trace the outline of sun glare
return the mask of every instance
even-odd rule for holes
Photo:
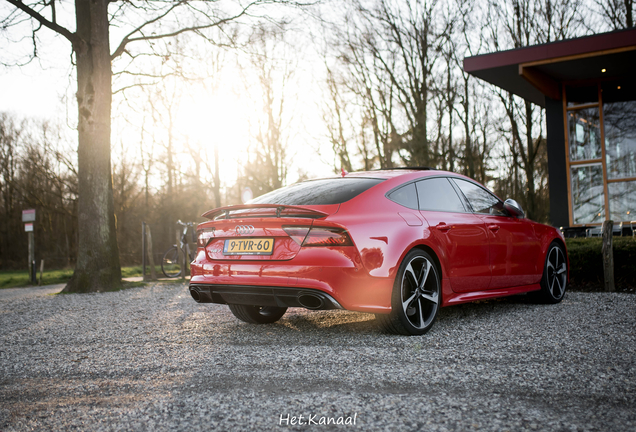
[[[213,162],[215,147],[218,147],[221,176],[227,181],[230,178],[236,178],[237,164],[240,165],[245,158],[249,137],[247,114],[236,96],[230,90],[220,89],[213,94],[203,93],[193,95],[188,99],[182,101],[179,113],[178,125],[183,135],[187,136],[191,146],[197,146],[212,164]]]

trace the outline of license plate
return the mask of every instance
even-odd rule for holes
[[[274,239],[270,238],[251,238],[249,239],[229,239],[225,240],[223,253],[226,255],[271,255],[273,252]]]

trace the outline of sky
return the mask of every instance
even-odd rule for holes
[[[0,67],[0,111],[11,112],[20,116],[25,116],[41,118],[57,118],[60,114],[60,110],[66,109],[63,99],[69,91],[69,85],[73,84],[72,79],[69,75],[70,69],[66,67],[62,63],[54,61],[54,57],[47,55],[43,62],[36,62],[20,67]],[[68,59],[70,51],[67,46],[65,51],[59,43],[50,44],[60,56]]]
[[[250,97],[245,84],[256,82],[256,77],[241,76],[232,60],[225,66],[214,92],[192,86],[182,95],[177,122],[177,135],[186,136],[212,154],[214,145],[219,145],[222,182],[231,187],[236,179],[237,170],[236,165],[247,158],[246,152],[262,112]],[[0,111],[12,113],[18,117],[51,120],[67,128],[72,135],[77,115],[74,97],[76,85],[70,58],[70,42],[46,28],[39,32],[38,59],[24,66],[0,66]],[[322,118],[321,103],[322,91],[316,84],[314,73],[317,59],[314,52],[306,52],[308,58],[297,62],[292,79],[287,85],[286,118],[289,134],[289,162],[287,184],[295,182],[300,171],[312,178],[332,175],[330,147],[326,141],[326,130]],[[143,120],[127,109],[120,96],[115,94],[113,108],[113,128],[112,133],[113,161],[130,158],[131,144],[121,145],[118,140],[135,141],[137,133],[130,120],[139,126]],[[32,48],[30,42],[22,40],[0,50],[5,62],[13,55],[18,56],[21,50]],[[111,52],[114,43],[111,37]]]

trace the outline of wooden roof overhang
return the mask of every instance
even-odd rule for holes
[[[572,39],[464,58],[464,71],[541,106],[545,106],[545,96],[558,100],[562,99],[561,83],[572,84],[572,88],[568,88],[567,101],[589,101],[588,93],[593,89],[585,84],[602,81],[603,97],[604,102],[636,100],[636,28]]]

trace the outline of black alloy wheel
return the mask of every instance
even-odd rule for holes
[[[427,253],[421,250],[413,250],[407,254],[398,271],[393,290],[392,299],[392,310],[390,314],[377,314],[376,317],[384,329],[390,333],[406,335],[423,335],[431,329],[437,316],[441,301],[441,285],[438,270],[432,257]]]
[[[567,265],[566,256],[563,248],[559,243],[553,242],[550,246],[547,252],[541,284],[541,289],[538,293],[539,300],[546,303],[554,304],[560,302],[563,298],[565,294],[567,281]]]
[[[250,324],[264,324],[273,323],[279,320],[285,313],[287,309],[286,307],[266,306],[257,306],[233,304],[228,304],[229,308],[236,318]]]

